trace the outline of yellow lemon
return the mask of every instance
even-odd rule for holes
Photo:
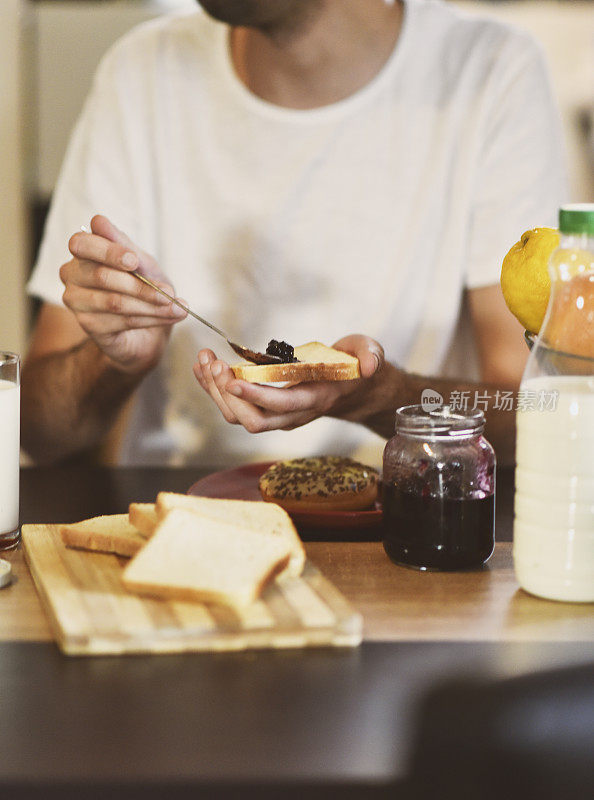
[[[539,332],[547,308],[550,291],[550,277],[548,271],[548,263],[551,253],[559,245],[559,232],[555,229],[543,227],[525,232],[517,243],[512,246],[503,261],[501,273],[501,288],[506,302],[510,310],[527,330],[533,333]]]

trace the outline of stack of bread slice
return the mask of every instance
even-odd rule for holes
[[[79,522],[60,526],[60,533],[63,543],[70,547],[115,554],[126,557],[130,557],[136,554],[146,543],[146,534],[140,532],[130,520],[129,514],[117,514],[113,515],[103,515]]]
[[[122,582],[129,591],[153,597],[219,603],[241,609],[257,600],[267,584],[279,575],[296,577],[302,573],[305,560],[304,548],[289,515],[277,505],[261,501],[223,500],[160,492],[155,503],[132,503],[127,514],[102,516],[60,527],[61,538],[67,546],[110,553],[132,558],[122,572]]]

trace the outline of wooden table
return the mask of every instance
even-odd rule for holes
[[[380,542],[306,542],[307,557],[335,584],[364,618],[364,639],[369,642],[460,641],[495,642],[557,642],[594,641],[594,612],[591,604],[571,604],[551,602],[530,596],[519,588],[514,576],[510,543],[500,543],[484,570],[453,573],[425,573],[396,566],[388,560]],[[53,637],[20,548],[2,555],[13,564],[15,583],[0,595],[0,641],[52,641]]]
[[[314,649],[307,651],[259,652],[86,659],[63,657],[56,648],[20,550],[3,555],[12,562],[17,581],[0,595],[0,788],[35,798],[58,786],[65,796],[92,796],[92,791],[127,797],[132,789],[178,797],[244,796],[257,787],[260,797],[297,796],[324,788],[324,796],[408,796],[405,775],[415,728],[418,701],[434,683],[455,676],[511,676],[539,669],[594,660],[594,615],[591,605],[559,604],[531,597],[518,588],[513,574],[510,543],[512,496],[510,472],[499,479],[498,538],[502,540],[485,570],[463,573],[422,573],[392,565],[378,541],[338,541],[337,531],[313,534],[318,541],[306,542],[307,555],[364,615],[365,642],[355,650]],[[22,471],[22,522],[56,522],[123,510],[131,500],[150,501],[160,488],[183,492],[199,477],[194,470],[54,470],[37,468]],[[367,530],[359,538],[372,538]]]

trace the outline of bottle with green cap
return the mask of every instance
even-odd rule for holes
[[[594,602],[594,204],[574,204],[562,207],[559,214],[560,243],[550,256],[551,291],[546,315],[529,357],[518,395],[517,408],[516,480],[513,554],[516,576],[523,589],[539,597],[568,602]]]

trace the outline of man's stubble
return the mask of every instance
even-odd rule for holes
[[[199,0],[200,4],[209,15],[220,21],[233,26],[252,27],[270,33],[283,31],[287,33],[297,30],[308,23],[324,5],[325,0]]]

